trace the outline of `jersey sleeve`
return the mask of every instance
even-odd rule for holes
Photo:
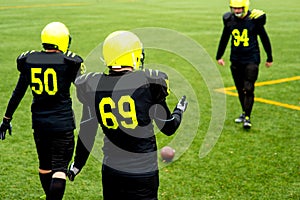
[[[95,93],[95,91],[97,87],[98,82],[100,78],[99,76],[102,76],[102,73],[90,72],[91,73],[84,74],[76,78],[76,79],[74,83],[76,87],[76,89],[77,97],[80,102],[85,105],[89,105],[90,106],[94,104],[94,96],[92,97],[88,96],[91,94]]]
[[[87,81],[90,74],[84,74],[82,75],[77,77],[74,83],[75,83],[76,88],[76,92],[78,100],[83,104],[88,104],[88,100],[86,95],[85,94],[87,90]]]
[[[167,105],[166,101],[163,102],[155,106],[154,115],[154,120],[157,126],[162,133],[169,136],[175,133],[179,126],[181,122],[182,116],[182,112],[179,110],[175,108],[172,114],[170,111]]]
[[[267,62],[273,62],[273,60],[271,44],[269,37],[266,31],[264,26],[266,23],[266,16],[265,12],[255,9],[251,11],[250,18],[252,18],[254,21],[257,27],[258,35],[259,35],[265,51],[267,55]]]
[[[80,124],[80,129],[79,131],[77,143],[75,151],[74,164],[78,169],[82,169],[86,163],[87,160],[94,145],[95,139],[97,133],[98,127],[98,122],[96,116],[96,114],[94,113],[92,108],[86,105],[83,105],[82,116]]]
[[[175,133],[179,126],[181,122],[182,113],[177,111],[176,109],[171,113],[169,108],[166,102],[166,97],[170,94],[169,81],[167,74],[158,70],[144,69],[145,72],[150,82],[151,91],[155,101],[157,103],[153,111],[154,120],[157,126],[160,130],[163,133],[169,136]]]
[[[19,72],[24,73],[25,71],[25,63],[28,55],[36,51],[32,50],[32,51],[28,51],[24,52],[18,56],[16,61],[17,63],[17,68]]]
[[[6,117],[12,118],[13,115],[18,106],[25,94],[28,86],[29,85],[29,81],[27,77],[26,78],[25,67],[25,63],[28,55],[35,51],[26,51],[19,55],[16,60],[17,66],[17,68],[20,73],[17,84],[12,94],[8,103],[7,108],[5,114]]]
[[[71,80],[75,81],[76,77],[77,77],[85,73],[85,66],[83,62],[84,62],[82,58],[78,55],[70,51],[67,51],[65,54],[65,60],[68,64],[68,65],[72,67],[70,71],[71,71],[70,76],[71,76]]]
[[[226,12],[223,16],[223,18],[222,16],[224,26],[227,26],[227,22],[229,21],[232,16],[232,13],[230,12]]]
[[[256,9],[253,9],[251,12],[249,17],[253,20],[254,20],[256,24],[260,26],[264,26],[266,23],[266,15],[264,11]]]
[[[227,24],[232,16],[230,12],[228,12],[223,15],[223,23],[224,25],[221,37],[219,43],[216,55],[216,60],[217,60],[221,59],[226,49],[231,34],[228,28],[227,29]]]

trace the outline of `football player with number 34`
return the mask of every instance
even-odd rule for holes
[[[224,66],[225,63],[222,57],[225,51],[228,42],[231,35],[231,52],[230,56],[231,66],[231,71],[238,93],[239,99],[242,109],[242,114],[234,121],[237,123],[243,123],[243,127],[248,130],[252,126],[250,118],[254,101],[254,85],[258,76],[260,60],[260,54],[259,45],[257,37],[259,36],[263,45],[265,51],[267,55],[266,64],[265,62],[266,67],[270,67],[273,63],[271,44],[264,26],[266,23],[266,15],[263,11],[255,9],[249,11],[249,0],[230,0],[229,4],[231,12],[228,12],[223,15],[223,20],[224,26],[217,52],[216,57],[218,64]]]
[[[166,102],[166,98],[169,94],[169,84],[167,75],[159,70],[140,69],[143,65],[144,59],[143,47],[141,41],[134,33],[127,31],[117,31],[110,34],[105,40],[103,44],[103,57],[107,67],[109,70],[108,74],[102,73],[88,73],[77,78],[75,82],[77,89],[77,95],[83,106],[83,111],[74,162],[71,166],[68,175],[69,179],[73,180],[83,167],[93,146],[97,129],[99,123],[101,126],[104,134],[103,151],[102,176],[103,196],[104,200],[113,200],[117,199],[128,200],[138,199],[141,200],[153,200],[157,199],[157,195],[159,183],[157,156],[157,150],[156,137],[154,131],[153,120],[163,134],[170,135],[174,134],[181,122],[183,114],[187,107],[187,102],[185,96],[181,97],[171,114]]]

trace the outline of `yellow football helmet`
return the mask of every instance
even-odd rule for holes
[[[250,3],[249,0],[230,0],[229,4],[230,6],[230,8],[243,8],[243,13],[242,11],[241,15],[236,15],[237,17],[241,17],[241,18],[245,16],[246,15],[247,15],[249,8]]]
[[[105,62],[106,66],[114,68],[131,67],[135,69],[139,69],[140,67],[142,56],[143,50],[143,46],[140,40],[134,33],[127,31],[115,31],[107,36],[103,44],[103,58]]]
[[[63,23],[59,22],[51,22],[45,26],[41,33],[41,38],[42,44],[50,44],[56,46],[57,49],[65,53],[68,49],[71,42],[71,39],[70,34],[68,29]]]

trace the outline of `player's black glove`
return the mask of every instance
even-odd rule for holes
[[[177,109],[181,111],[182,113],[187,109],[188,103],[186,99],[186,98],[185,94],[184,96],[182,96],[178,103],[179,104],[177,104],[175,109]]]
[[[5,139],[6,131],[8,130],[9,135],[13,134],[12,133],[12,126],[10,122],[11,122],[11,119],[3,118],[3,120],[0,126],[0,139],[3,140]]]
[[[76,175],[79,174],[80,170],[81,169],[76,168],[74,165],[74,163],[72,163],[69,168],[67,174],[68,177],[70,181],[74,181]]]

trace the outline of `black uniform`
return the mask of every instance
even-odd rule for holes
[[[181,121],[182,113],[178,108],[171,114],[165,101],[168,94],[168,80],[166,74],[158,71],[147,70],[143,71],[133,71],[117,72],[111,71],[109,75],[97,73],[91,73],[80,77],[76,79],[77,93],[79,99],[83,104],[84,109],[76,152],[75,161],[75,167],[81,169],[85,163],[93,144],[98,122],[101,126],[105,135],[103,149],[104,156],[102,170],[103,194],[105,199],[157,199],[157,192],[159,183],[158,179],[157,150],[156,139],[153,128],[153,118],[161,131],[167,135],[171,135],[176,131]]]
[[[217,60],[221,59],[223,55],[230,37],[231,35],[231,52],[230,56],[231,66],[231,70],[236,87],[238,91],[241,104],[246,116],[250,116],[254,100],[254,84],[258,76],[258,66],[260,63],[260,54],[259,45],[257,37],[260,36],[260,38],[267,55],[267,62],[271,62],[273,61],[270,41],[264,26],[266,22],[266,15],[261,11],[259,16],[253,17],[251,15],[251,11],[248,11],[247,15],[243,18],[239,18],[230,12],[224,14],[223,17],[224,26],[218,49],[216,57]]]
[[[28,51],[21,54],[17,59],[17,67],[20,72],[18,83],[10,99],[5,115],[7,117],[12,118],[13,114],[17,108],[29,85],[31,87],[33,98],[31,107],[32,117],[32,127],[34,130],[34,135],[40,162],[40,169],[56,171],[66,171],[72,155],[74,147],[74,138],[73,131],[75,127],[74,117],[72,109],[72,102],[70,96],[70,87],[79,73],[83,62],[82,58],[69,51],[65,54],[58,52],[43,52]]]

